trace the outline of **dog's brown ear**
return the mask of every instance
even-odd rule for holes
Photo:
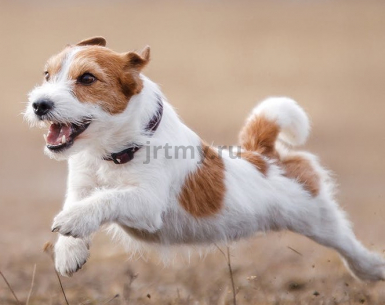
[[[130,52],[126,54],[127,59],[128,59],[127,63],[127,67],[133,69],[140,71],[147,65],[150,60],[150,48],[151,47],[147,46],[140,52],[140,54],[136,52]]]
[[[83,40],[76,44],[78,46],[87,46],[94,45],[101,46],[105,47],[106,46],[106,42],[105,38],[101,37],[92,37],[94,38],[90,38]]]
[[[150,47],[146,46],[140,53],[134,52],[130,52],[121,54],[125,62],[124,71],[121,76],[121,80],[123,91],[126,95],[131,97],[132,95],[137,94],[142,90],[143,86],[143,82],[140,77],[140,73],[143,68],[147,65],[150,59]]]

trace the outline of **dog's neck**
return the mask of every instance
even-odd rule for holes
[[[128,143],[125,149],[116,153],[112,153],[107,157],[102,158],[106,161],[112,161],[116,164],[124,164],[130,161],[134,158],[135,153],[144,145],[135,143]],[[145,127],[143,133],[148,136],[152,136],[156,131],[159,126],[162,119],[163,113],[163,104],[161,96],[157,95],[157,103],[158,105],[156,113],[152,117]]]

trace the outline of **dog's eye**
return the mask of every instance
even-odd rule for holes
[[[95,76],[90,73],[84,73],[84,74],[80,76],[77,80],[78,83],[85,85],[89,85],[95,82],[98,79]]]
[[[44,77],[46,81],[48,81],[50,77],[49,72],[48,71],[44,71]]]

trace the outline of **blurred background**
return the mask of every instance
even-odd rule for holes
[[[332,170],[339,185],[338,200],[348,213],[360,240],[371,249],[381,252],[385,250],[385,163],[383,159],[385,148],[384,118],[385,114],[385,1],[317,1],[313,0],[267,1],[4,1],[0,3],[0,79],[0,269],[6,277],[20,300],[24,303],[30,289],[34,264],[36,268],[30,304],[65,304],[50,258],[41,251],[45,241],[55,241],[56,235],[50,232],[51,220],[61,208],[64,196],[67,170],[65,163],[50,160],[43,155],[43,130],[29,130],[21,114],[26,104],[28,92],[41,81],[45,60],[68,44],[96,35],[105,37],[110,48],[122,52],[141,48],[148,44],[152,50],[152,60],[144,73],[159,84],[184,121],[207,141],[217,144],[234,144],[246,116],[257,102],[269,96],[291,96],[303,106],[312,119],[312,134],[305,148],[319,155],[323,165]],[[166,266],[160,263],[156,251],[145,256],[131,258],[102,231],[96,238],[91,251],[91,258],[82,270],[71,278],[62,278],[69,304],[192,304],[233,304],[230,280],[225,257],[219,250],[199,255],[194,251]],[[231,254],[238,304],[385,304],[385,284],[365,284],[352,278],[335,252],[288,232],[281,232],[258,237],[232,245]],[[7,286],[0,277],[0,304],[16,304]]]

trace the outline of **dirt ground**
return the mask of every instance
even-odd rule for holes
[[[305,148],[317,153],[325,166],[333,171],[339,184],[338,200],[351,217],[358,238],[369,248],[381,252],[385,250],[385,163],[382,159],[385,151],[385,55],[385,1],[168,1],[19,1],[0,1],[0,68],[0,144],[0,269],[11,285],[21,303],[25,304],[30,288],[35,263],[36,272],[29,304],[66,304],[49,257],[41,251],[45,241],[55,241],[56,235],[50,232],[51,221],[61,207],[65,190],[66,164],[50,160],[43,155],[42,130],[30,130],[20,114],[25,106],[28,91],[41,80],[45,60],[65,45],[93,35],[105,35],[110,47],[119,51],[139,49],[148,44],[152,46],[152,62],[144,73],[161,85],[165,93],[186,123],[206,140],[219,144],[234,144],[245,117],[256,102],[268,96],[284,95],[293,97],[306,109],[312,120],[312,134]],[[82,270],[71,278],[63,278],[62,283],[70,304],[232,304],[231,285],[225,257],[219,250],[208,252],[191,249],[191,256],[180,255],[167,265],[160,263],[156,250],[143,257],[130,257],[104,233],[99,233],[93,243],[90,260]],[[385,304],[385,284],[360,283],[349,274],[336,253],[305,238],[286,232],[257,237],[232,245],[231,254],[238,304]],[[4,281],[0,277],[0,304],[17,304]]]

